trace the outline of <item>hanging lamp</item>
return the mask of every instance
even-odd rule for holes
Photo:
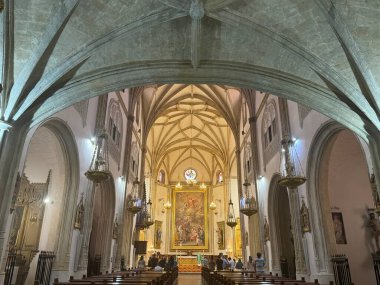
[[[232,201],[230,196],[230,199],[228,209],[227,225],[233,228],[237,225],[236,218],[234,212],[233,202]]]
[[[287,134],[281,142],[282,147],[281,152],[281,156],[280,169],[281,177],[278,182],[278,184],[286,187],[293,188],[297,187],[305,183],[307,179],[304,174],[294,145],[295,141],[294,139],[290,139]]]
[[[245,195],[240,199],[240,212],[245,215],[249,217],[250,216],[257,213],[257,206],[256,201],[251,191],[250,190],[250,184],[247,179],[246,179],[244,184],[243,184],[245,191],[244,190]]]
[[[142,202],[140,198],[139,197],[139,191],[138,187],[140,183],[138,180],[137,176],[134,182],[133,181],[133,186],[131,194],[131,199],[128,201],[126,210],[134,214],[135,214],[141,211],[142,207]]]
[[[145,211],[146,213],[145,218],[145,222],[146,228],[148,228],[152,225],[154,224],[153,214],[152,209],[152,202],[150,196],[150,191],[149,194],[149,199],[147,203],[146,202]],[[144,184],[144,190],[146,193],[146,184]]]
[[[107,180],[112,176],[109,170],[108,147],[108,136],[105,131],[101,131],[103,132],[97,137],[96,144],[92,158],[89,170],[84,174],[87,178],[95,183],[99,183],[103,181]]]

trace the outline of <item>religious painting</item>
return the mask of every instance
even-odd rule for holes
[[[162,240],[162,221],[155,220],[154,235],[154,247],[155,249],[159,249],[161,248]]]
[[[341,212],[332,212],[332,217],[334,229],[335,237],[337,245],[338,244],[347,244],[347,243],[344,226],[342,214]]]
[[[204,191],[196,189],[184,189],[180,190],[178,189],[173,192],[173,211],[172,224],[171,245],[172,249],[184,249],[203,250],[208,249],[208,235],[207,212],[207,193]]]
[[[218,247],[219,250],[224,250],[225,248],[225,222],[221,221],[223,222],[217,222],[217,225]]]

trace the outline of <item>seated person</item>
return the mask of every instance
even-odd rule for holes
[[[235,268],[238,269],[243,269],[243,265],[244,266],[240,258],[239,258],[236,264]]]

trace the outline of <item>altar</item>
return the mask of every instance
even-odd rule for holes
[[[177,259],[178,264],[179,272],[201,272],[201,260],[195,256],[178,256]]]

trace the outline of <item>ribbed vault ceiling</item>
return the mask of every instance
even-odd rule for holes
[[[220,170],[226,173],[230,171],[235,149],[234,131],[236,133],[239,120],[239,109],[241,97],[239,90],[224,86],[210,85],[165,84],[154,88],[146,88],[143,97],[143,110],[147,123],[150,128],[147,141],[148,152],[147,156],[148,166],[154,174],[162,168],[168,175],[170,181],[174,181],[181,177],[184,170],[189,167],[193,167],[203,176],[198,179],[210,181],[216,171]]]

